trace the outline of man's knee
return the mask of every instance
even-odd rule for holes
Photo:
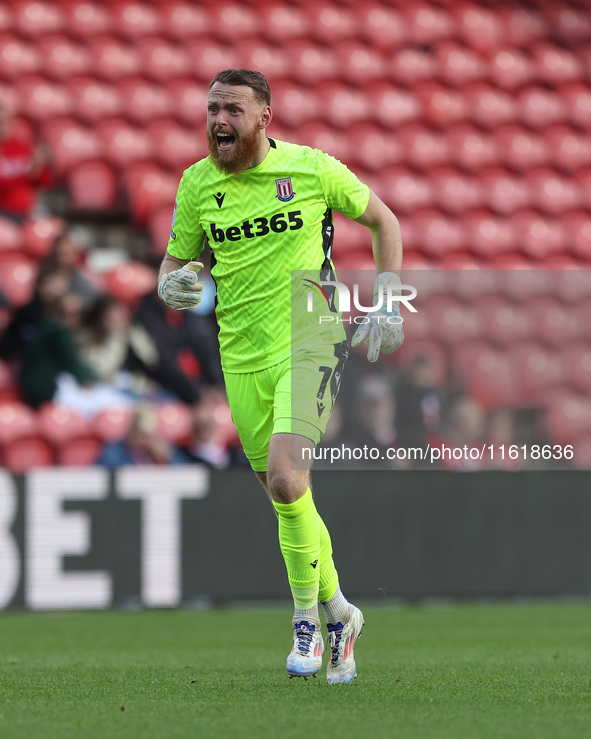
[[[304,494],[307,488],[307,477],[304,479],[301,473],[294,472],[290,469],[281,469],[269,470],[267,478],[268,489],[272,499],[279,503],[292,503]]]

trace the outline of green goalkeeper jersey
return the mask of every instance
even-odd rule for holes
[[[271,148],[262,163],[237,175],[228,175],[219,171],[210,156],[186,169],[179,184],[168,251],[172,256],[182,259],[194,259],[202,252],[206,238],[212,251],[212,274],[217,286],[216,315],[219,327],[220,349],[224,371],[233,373],[254,372],[281,362],[290,355],[292,340],[292,274],[294,270],[306,270],[320,280],[329,278],[333,234],[332,209],[352,218],[360,217],[368,205],[369,189],[342,163],[319,150],[270,139]],[[342,323],[322,327],[322,339],[334,343],[345,338]]]

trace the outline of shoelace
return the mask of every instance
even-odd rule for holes
[[[342,633],[342,626],[339,628],[335,628],[330,630],[328,637],[331,651],[331,661],[334,665],[339,661],[339,649],[341,641]]]
[[[298,651],[303,655],[308,656],[311,646],[314,632],[310,630],[306,626],[302,626],[296,630],[296,637],[298,641]]]

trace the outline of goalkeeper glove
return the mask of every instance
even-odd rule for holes
[[[378,305],[381,297],[381,306],[378,310],[368,313],[363,323],[357,329],[351,342],[352,348],[366,341],[369,346],[367,356],[370,362],[377,361],[380,350],[386,353],[391,353],[400,347],[404,339],[404,334],[398,301],[392,302],[388,311],[388,295],[400,295],[400,277],[395,272],[381,272],[375,280],[373,306]]]
[[[198,281],[198,273],[203,267],[202,262],[190,262],[181,268],[166,274],[161,278],[158,288],[158,294],[167,306],[176,310],[183,310],[196,307],[200,303],[205,283]]]

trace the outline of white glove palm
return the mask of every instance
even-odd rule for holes
[[[352,348],[366,341],[369,346],[367,356],[370,362],[377,361],[380,351],[391,353],[400,347],[404,339],[404,331],[398,302],[392,302],[390,311],[388,308],[388,295],[400,295],[400,277],[395,272],[381,272],[375,280],[373,305],[377,306],[381,297],[381,307],[376,311],[368,313],[363,324],[358,327],[351,342]]]
[[[167,306],[176,310],[183,310],[196,307],[200,303],[205,283],[198,281],[198,273],[203,267],[202,262],[190,262],[181,268],[164,275],[159,283],[158,292],[159,297],[164,301]]]

